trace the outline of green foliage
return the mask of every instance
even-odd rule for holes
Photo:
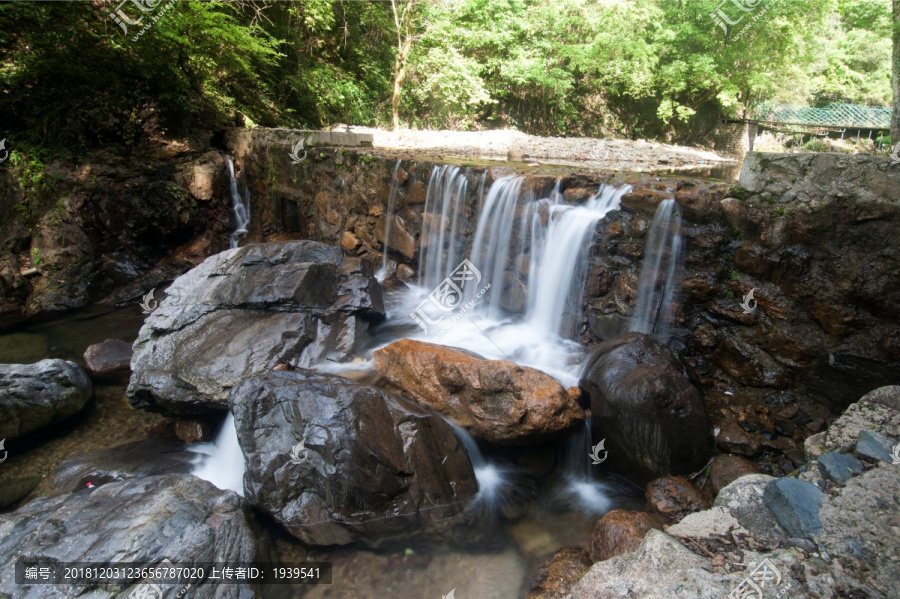
[[[33,247],[31,253],[32,257],[32,261],[35,266],[39,266],[45,263],[43,258],[40,254],[39,248]]]
[[[828,100],[883,104],[890,101],[890,0],[764,0],[726,33],[711,16],[720,0],[394,0],[399,4],[416,1],[413,43],[399,113],[406,126],[468,129],[512,127],[538,134],[644,137],[683,141],[705,140],[722,117],[738,116],[748,104],[761,100],[822,103]],[[183,2],[161,2],[158,19],[135,41],[139,26],[131,26],[127,37],[109,16],[113,3],[59,2],[0,2],[0,111],[13,126],[3,133],[44,146],[91,147],[112,142],[132,145],[150,135],[180,136],[193,127],[217,127],[240,122],[264,126],[323,127],[344,121],[347,112],[352,123],[378,126],[390,123],[392,80],[398,49],[391,3],[344,0]]]

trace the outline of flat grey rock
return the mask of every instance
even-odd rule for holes
[[[843,483],[850,479],[853,475],[862,473],[862,468],[858,461],[849,455],[833,452],[826,452],[819,456],[818,460],[818,464],[820,471],[826,478],[839,483]]]
[[[806,538],[813,538],[821,532],[822,525],[818,515],[824,499],[824,494],[817,486],[807,482],[789,478],[782,478],[772,481],[766,488],[764,494],[764,502],[776,519],[784,528],[791,537]]]
[[[892,440],[879,432],[868,429],[864,429],[860,431],[856,445],[855,452],[858,456],[889,463],[893,462],[892,452],[895,444]]]

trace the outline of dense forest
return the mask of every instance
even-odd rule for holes
[[[423,0],[366,2],[343,0],[192,2],[133,0],[126,2],[0,2],[0,105],[4,135],[23,147],[92,147],[107,143],[133,144],[149,134],[179,135],[190,128],[234,124],[319,128],[346,121],[359,125],[465,129],[512,128],[543,135],[649,138],[701,143],[720,117],[736,114],[753,102],[764,100],[820,105],[833,101],[890,106],[891,0],[771,0],[755,22],[739,31],[717,23],[712,13],[730,8],[718,0]],[[113,11],[118,8],[136,22],[142,11],[155,11],[139,25],[117,24]],[[743,0],[743,6],[760,7],[760,1]]]

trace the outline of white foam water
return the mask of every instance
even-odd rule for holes
[[[199,443],[191,445],[190,449],[199,455],[194,459],[192,474],[208,481],[221,490],[232,490],[244,497],[243,480],[245,469],[244,456],[238,441],[237,433],[233,414],[229,411],[217,436],[213,443]]]

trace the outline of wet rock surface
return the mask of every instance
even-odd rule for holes
[[[584,411],[579,407],[576,395],[570,395],[562,385],[550,376],[534,369],[503,360],[488,360],[468,351],[406,339],[391,344],[373,353],[376,369],[415,397],[469,431],[473,436],[498,444],[517,444],[547,440],[571,429],[584,419]]]
[[[786,541],[789,535],[776,519],[764,502],[764,493],[768,484],[776,479],[770,476],[762,474],[753,474],[744,476],[734,481],[722,489],[717,496],[713,506],[727,508],[740,524],[744,528],[750,531],[758,541],[771,545],[775,545],[782,541]]]
[[[663,519],[652,513],[621,510],[612,510],[606,514],[595,524],[591,538],[591,558],[593,562],[602,561],[635,550],[647,532],[652,529],[663,529]]]
[[[760,473],[761,469],[757,464],[739,456],[727,454],[719,454],[711,464],[709,476],[713,491],[718,494],[721,490],[735,480],[748,474]]]
[[[130,364],[133,352],[130,344],[117,339],[108,339],[100,343],[89,346],[84,354],[84,358],[88,372],[94,377],[102,380],[127,381],[131,375]]]
[[[304,543],[321,545],[344,544],[353,542],[376,543],[413,534],[439,535],[447,532],[464,517],[465,506],[478,490],[469,458],[451,427],[441,418],[411,402],[337,376],[302,370],[275,372],[245,379],[232,390],[230,399],[241,447],[246,457],[245,489],[252,504],[267,512]]]
[[[243,377],[270,370],[280,364],[305,367],[319,360],[346,358],[366,334],[370,322],[384,317],[381,288],[372,275],[371,266],[364,260],[343,257],[339,248],[310,241],[253,244],[218,254],[176,280],[168,289],[166,299],[149,315],[135,343],[132,364],[133,373],[128,390],[129,399],[135,407],[163,409],[183,414],[198,413],[211,409],[224,409],[229,389]]]
[[[93,395],[93,388],[90,380],[82,368],[73,362],[57,359],[48,359],[32,364],[0,364],[0,439],[12,439],[59,421],[80,411]]]
[[[689,513],[698,511],[709,505],[693,484],[683,477],[662,477],[647,484],[645,495],[649,512],[657,513],[670,520],[679,520]]]
[[[589,569],[592,563],[591,558],[587,551],[580,547],[567,547],[560,550],[551,558],[546,566],[540,569],[542,573],[537,583],[528,593],[527,599],[558,599],[566,596],[574,583]]]
[[[592,421],[595,438],[608,438],[607,447],[614,463],[640,479],[648,480],[662,475],[691,473],[702,467],[711,456],[713,440],[704,402],[700,392],[691,383],[684,368],[672,352],[650,336],[639,333],[626,333],[598,345],[587,358],[580,385],[591,398]]]
[[[157,475],[181,473],[186,474],[191,471],[191,461],[195,456],[186,450],[185,442],[169,437],[159,437],[125,444],[117,447],[81,454],[67,459],[61,463],[54,473],[53,480],[56,489],[61,492],[75,492],[87,488],[88,483],[96,487],[109,483],[135,478]]]
[[[64,562],[121,562],[124,555],[131,561],[159,563],[166,559],[176,564],[207,562],[249,562],[270,560],[266,538],[255,522],[250,505],[232,491],[220,491],[207,482],[190,475],[168,475],[141,478],[108,484],[92,490],[35,499],[14,512],[0,516],[0,551],[6,557],[0,568],[0,592],[12,597],[38,596],[62,599],[82,594],[85,587],[69,585],[16,585],[15,563],[20,560],[42,560]],[[261,596],[259,588],[247,583],[216,585],[198,585],[191,590],[192,597],[252,598]],[[97,588],[91,595],[99,597],[119,597],[135,591],[136,584]]]
[[[856,402],[852,404],[829,426],[828,430],[807,438],[805,442],[805,449],[807,460],[812,461],[822,453],[830,451],[848,451],[856,445],[861,431],[868,430],[890,437],[900,439],[900,386],[893,385],[876,389],[864,395]]]

